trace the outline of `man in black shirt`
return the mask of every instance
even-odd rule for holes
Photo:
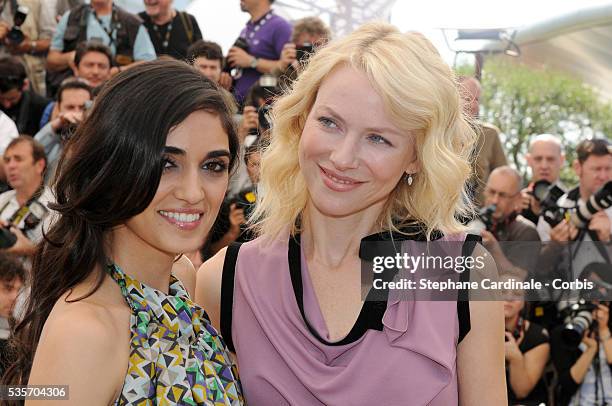
[[[157,55],[167,55],[177,59],[186,59],[188,47],[196,41],[202,39],[202,34],[194,16],[187,13],[175,10],[172,6],[172,0],[144,0],[145,8],[144,12],[139,13],[149,34]]]
[[[25,68],[21,62],[14,57],[5,57],[0,59],[0,108],[10,119],[14,121],[20,134],[34,135],[39,131],[41,117],[46,107],[51,100],[41,96],[29,89]]]

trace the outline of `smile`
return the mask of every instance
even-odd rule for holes
[[[319,166],[321,172],[323,176],[322,179],[326,186],[334,191],[343,192],[351,191],[359,186],[364,183],[350,178],[341,176],[334,173]]]
[[[161,210],[157,212],[163,217],[170,223],[182,229],[187,230],[191,230],[195,228],[200,224],[203,213],[194,213],[174,212]]]

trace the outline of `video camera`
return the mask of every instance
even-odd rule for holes
[[[8,42],[13,45],[17,45],[21,44],[25,40],[25,36],[21,28],[26,19],[29,12],[28,8],[24,6],[18,6],[13,19],[13,26],[6,36]]]
[[[542,207],[542,215],[546,222],[552,227],[556,226],[569,214],[570,222],[580,229],[585,229],[593,215],[612,206],[612,181],[608,182],[597,191],[585,202],[579,201],[577,207],[570,208],[558,206],[558,201],[563,193],[559,195],[562,190],[555,185],[544,186],[544,182],[537,186],[537,183],[546,181],[538,181],[534,187],[534,197],[539,200]]]

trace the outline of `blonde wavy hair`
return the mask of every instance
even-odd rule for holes
[[[415,135],[415,148],[420,167],[411,186],[401,180],[391,194],[378,220],[379,229],[399,232],[406,226],[419,224],[429,239],[432,231],[438,230],[447,235],[465,230],[457,218],[471,215],[473,211],[466,189],[466,182],[471,174],[470,158],[476,136],[463,113],[455,75],[433,46],[422,34],[414,32],[402,33],[387,23],[377,22],[364,25],[345,37],[331,42],[311,56],[308,65],[284,96],[275,101],[272,111],[273,126],[269,146],[262,155],[258,200],[251,221],[253,229],[264,238],[276,239],[288,229],[292,235],[300,232],[300,218],[309,198],[308,190],[298,162],[298,145],[307,118],[314,103],[321,84],[332,70],[339,65],[349,66],[366,74],[373,87],[382,98],[386,112],[397,127]]]

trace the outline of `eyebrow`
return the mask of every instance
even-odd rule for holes
[[[215,150],[208,152],[204,159],[207,159],[221,157],[230,157],[230,152],[227,150]],[[186,155],[185,150],[176,147],[170,146],[165,146],[163,152],[166,154],[170,154],[183,156]]]
[[[395,129],[388,127],[367,127],[364,131],[368,132],[380,134],[389,134],[402,135],[404,134],[397,129]],[[326,111],[329,114],[343,123],[345,122],[339,114],[329,106],[322,106],[317,109],[317,113],[322,113],[322,110]]]

